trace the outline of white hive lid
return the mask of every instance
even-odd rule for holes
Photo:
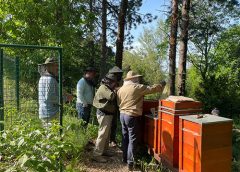
[[[202,118],[198,118],[197,119],[198,115],[180,116],[181,120],[182,119],[196,123],[201,124],[205,125],[203,124],[219,123],[226,122],[230,122],[233,120],[231,119],[222,117],[209,114],[203,114],[203,117]]]

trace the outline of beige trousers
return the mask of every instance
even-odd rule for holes
[[[98,137],[96,141],[96,144],[94,152],[94,156],[100,156],[105,152],[107,151],[109,147],[109,143],[111,130],[111,125],[113,117],[112,115],[97,115],[97,119],[99,124]]]

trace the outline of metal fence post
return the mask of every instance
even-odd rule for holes
[[[4,130],[4,87],[3,72],[3,49],[0,49],[0,131]]]
[[[19,82],[19,74],[20,76],[19,71],[20,73],[19,66],[19,57],[16,57],[15,60],[15,66],[16,64],[15,69],[15,73],[16,71],[15,75],[16,79],[15,77],[16,81],[15,80],[16,84],[16,99],[17,109],[19,112],[20,108],[20,99],[19,92],[20,88],[19,85],[20,87]]]
[[[59,111],[60,119],[59,117],[60,129],[60,136],[61,138],[59,139],[62,139],[63,125],[63,101],[62,86],[63,88],[62,79],[63,79],[62,76],[62,49],[60,49],[58,50],[59,54],[58,60],[59,66],[59,75],[58,73],[59,77]],[[63,171],[62,156],[62,152],[60,152],[59,163],[60,166],[59,171],[61,172]]]
[[[63,79],[62,76],[62,49],[59,49],[59,56],[58,60],[59,64],[59,108],[60,122],[59,120],[61,128],[60,129],[60,135],[62,135],[63,119],[63,101],[62,86],[63,88],[62,79]]]

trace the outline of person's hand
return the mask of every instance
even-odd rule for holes
[[[160,82],[160,85],[163,87],[167,86],[166,85],[166,80],[165,82],[164,80]]]
[[[67,102],[71,102],[73,99],[73,95],[72,94],[64,93],[64,95],[66,99]]]
[[[67,101],[70,102],[73,100],[73,95],[69,94],[67,96]]]

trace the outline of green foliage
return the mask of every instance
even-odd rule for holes
[[[1,0],[0,7],[0,43],[46,45],[53,46],[61,46],[64,48],[63,57],[64,78],[72,77],[67,84],[68,87],[75,87],[76,82],[81,76],[85,68],[90,65],[98,67],[98,63],[94,65],[94,60],[100,57],[99,41],[93,42],[94,46],[94,50],[90,49],[88,36],[93,31],[93,26],[89,24],[96,20],[96,18],[94,14],[88,11],[88,1],[83,0],[63,1],[62,0],[52,1],[33,0],[27,1],[19,1]],[[37,64],[43,63],[46,58],[50,56],[58,56],[57,52],[38,50],[16,50],[12,51],[8,50],[6,52],[11,56],[15,57],[16,56],[20,57],[20,64],[21,72],[20,77],[23,85],[31,88],[30,92],[24,92],[23,95],[36,93],[36,87],[34,87],[37,83],[37,79],[39,75],[37,71]],[[93,57],[91,52],[95,52]]]
[[[240,50],[240,26],[236,25],[221,33],[211,49],[208,53],[202,56],[198,53],[190,55],[193,65],[188,69],[187,82],[187,92],[189,97],[192,97],[204,103],[204,107],[205,111],[209,113],[216,106],[220,111],[220,115],[230,117],[234,119],[234,128],[238,129],[233,131],[233,154],[232,171],[239,171],[240,167],[240,148],[239,121],[240,107],[238,102],[240,102],[240,93],[239,89],[240,83],[240,71],[239,73],[240,58],[239,54]],[[198,48],[203,48],[201,44]]]
[[[239,3],[232,1],[205,0],[201,1],[194,1],[191,8],[190,14],[189,37],[189,47],[188,45],[189,53],[189,60],[197,69],[201,76],[204,81],[209,78],[212,72],[217,68],[218,62],[217,58],[215,58],[218,45],[217,45],[222,33],[228,28],[234,24],[239,22]]]
[[[162,162],[158,162],[151,156],[146,152],[145,153],[140,151],[140,153],[138,152],[139,153],[137,159],[137,164],[141,167],[141,171],[146,172],[170,172],[172,171],[168,169]]]
[[[233,167],[232,171],[234,172],[238,172],[240,169],[240,130],[234,130],[233,133],[233,139],[232,137],[233,145]]]
[[[239,75],[240,77],[239,66],[239,45],[240,37],[239,26],[235,26],[222,33],[215,46],[214,49],[209,52],[207,56],[209,61],[196,61],[199,59],[198,54],[194,55],[196,60],[193,62],[193,66],[189,69],[188,74],[187,85],[188,91],[188,95],[197,99],[203,102],[206,111],[209,112],[215,107],[219,108],[221,115],[226,116],[232,117],[236,116],[240,113],[239,108],[240,108],[238,103],[235,103],[240,101],[240,93],[239,88],[240,84]],[[191,60],[194,56],[190,56]]]
[[[139,47],[136,48],[131,51],[124,51],[123,66],[124,68],[133,70],[143,75],[144,77],[144,82],[148,84],[151,84],[158,83],[165,78],[166,70],[166,59],[167,41],[166,32],[167,28],[166,24],[162,21],[159,21],[158,26],[156,29],[145,28],[144,31],[139,39],[139,43],[140,43]]]
[[[31,120],[21,120],[18,124],[14,125],[14,127],[10,129],[5,130],[1,135],[1,140],[2,140],[0,145],[1,153],[4,162],[12,162],[7,165],[1,170],[18,170],[20,169],[25,170],[29,169],[37,171],[53,171],[59,168],[58,158],[62,149],[66,149],[68,151],[73,148],[73,145],[65,142],[61,142],[59,137],[57,133],[58,128],[57,125],[53,125],[50,130],[38,129],[39,124],[38,124]],[[72,153],[76,152],[73,149]],[[15,166],[12,165],[15,164]]]
[[[15,111],[15,121],[10,125],[6,125],[7,127],[5,131],[0,133],[0,159],[1,163],[0,167],[0,171],[43,171],[58,171],[61,164],[67,167],[67,171],[77,171],[74,170],[77,166],[86,145],[89,139],[96,137],[97,130],[96,126],[89,125],[87,131],[83,126],[83,122],[70,115],[66,115],[64,119],[64,127],[63,129],[64,133],[61,139],[59,135],[59,131],[60,127],[57,123],[53,123],[51,127],[47,128],[43,128],[40,120],[32,118],[25,118],[21,116],[16,115],[15,109],[7,111],[7,115],[12,115]],[[71,110],[65,112],[67,113]]]
[[[143,24],[149,23],[156,19],[157,17],[158,16],[154,16],[150,13],[144,13],[146,14],[139,13],[141,7],[143,3],[143,0],[128,0],[128,5],[126,17],[125,16],[126,22],[125,43],[127,45],[131,46],[134,37],[131,35],[131,31],[133,28],[136,29],[138,25]],[[111,19],[107,21],[107,30],[109,31],[109,35],[108,38],[110,38],[110,42],[113,44],[115,44],[117,32],[116,31],[118,27],[118,22],[115,22],[118,20],[118,16],[120,8],[121,0],[109,0],[108,3],[108,11],[109,9],[108,17]],[[95,8],[97,8],[94,10],[96,10],[100,9],[98,8],[99,4],[97,4]]]
[[[139,46],[130,51],[126,51],[124,52],[123,63],[123,67],[126,71],[130,69],[135,71],[142,75],[143,75],[143,83],[146,84],[152,85],[153,84],[157,84],[161,81],[166,79],[167,71],[167,55],[168,41],[166,33],[167,33],[168,28],[167,24],[160,20],[159,19],[158,26],[155,28],[145,28],[139,39]],[[159,95],[152,95],[147,97],[150,99],[157,99],[161,96]]]

